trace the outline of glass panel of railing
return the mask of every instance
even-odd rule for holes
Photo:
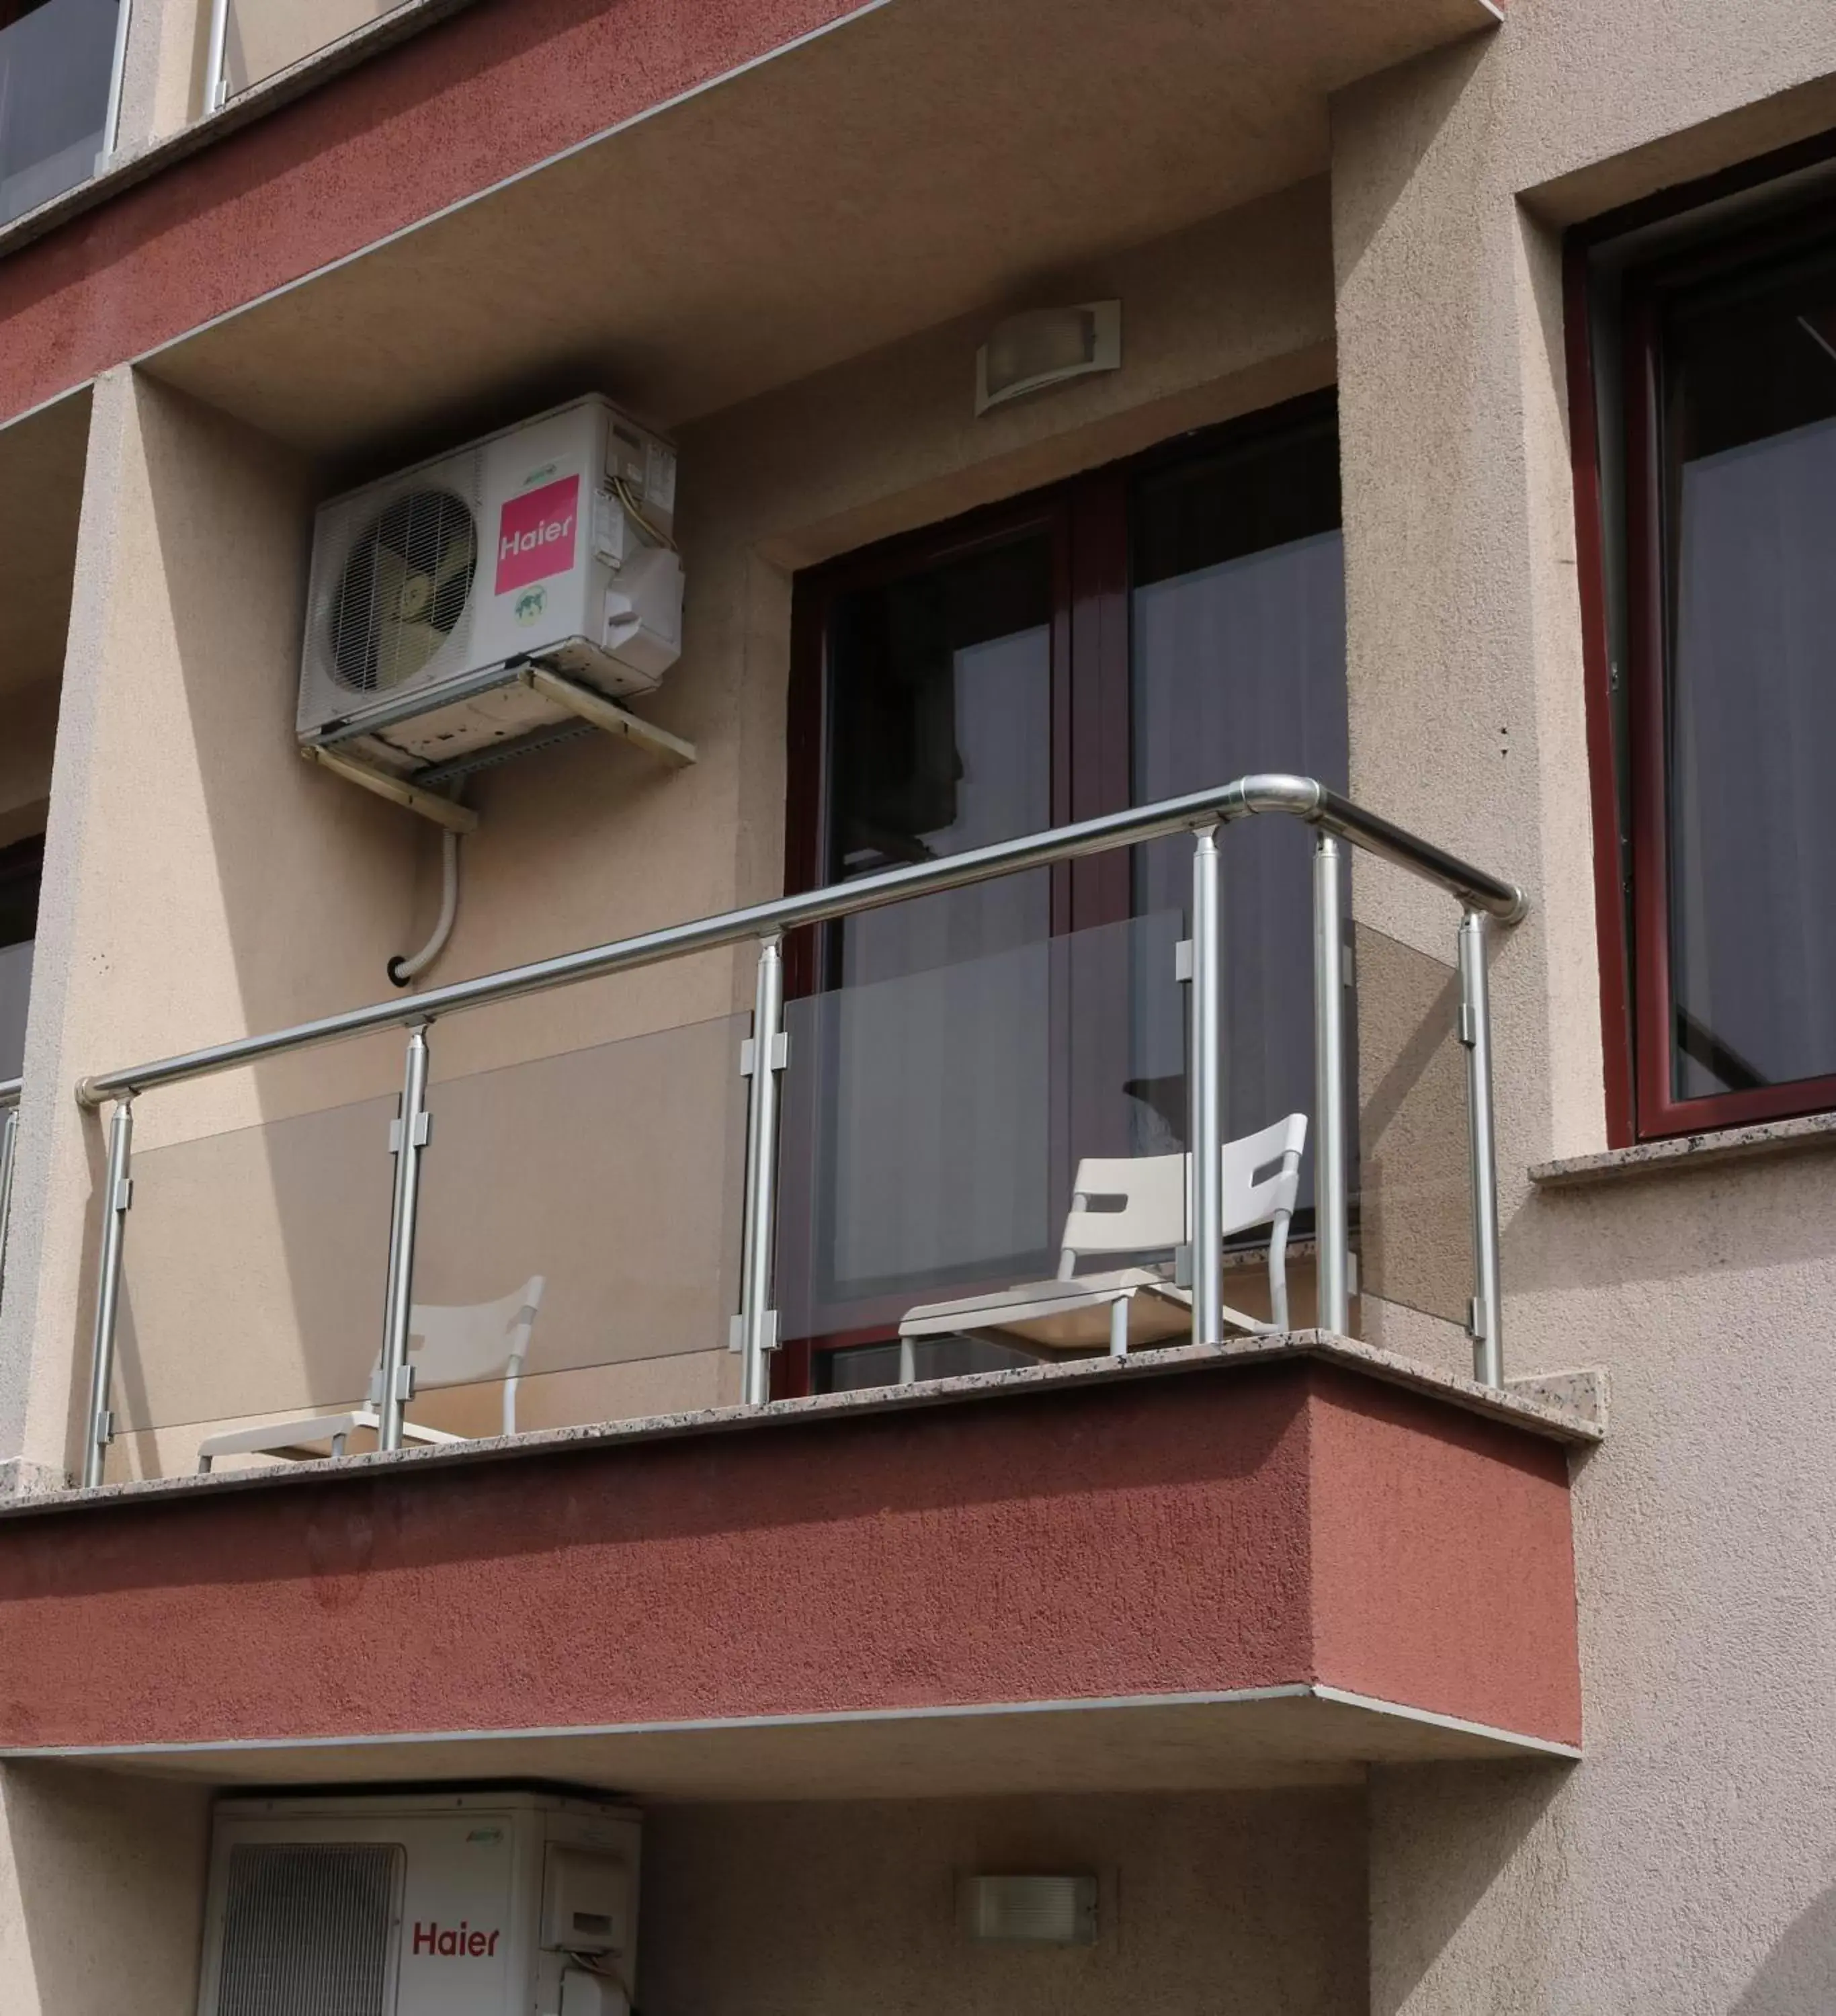
[[[226,29],[225,56],[225,97],[232,97],[337,41],[406,3],[406,0],[230,0]]]
[[[1092,1157],[1110,1163],[1089,1204],[1079,1275],[1136,1269],[1141,1291],[1127,1317],[1130,1348],[1183,1341],[1191,1319],[1174,1280],[1173,1250],[1183,1240],[1188,1107],[1186,991],[1176,977],[1183,917],[1165,910],[1129,921],[943,959],[790,1003],[778,1276],[783,1334],[811,1347],[813,1383],[829,1391],[1063,1358],[1108,1348],[1109,1307],[1057,1287],[1034,1298],[1048,1312],[1016,1318],[1014,1289],[1051,1281],[1059,1269],[1079,1165]],[[1308,1101],[1307,1089],[1272,1082],[1265,1071],[1227,1069],[1227,1132],[1253,1133]],[[1226,1295],[1247,1315],[1267,1315],[1269,1231],[1265,1225],[1232,1240]],[[1304,1237],[1297,1241],[1294,1320],[1311,1320],[1311,1266]],[[1306,1027],[1311,1005],[1301,997],[1291,1012]]]
[[[1361,923],[1353,931],[1358,1071],[1353,1218],[1359,1251],[1361,1294],[1353,1323],[1366,1341],[1463,1373],[1471,1370],[1471,1346],[1464,1331],[1472,1282],[1466,1053],[1458,1039],[1459,982],[1455,965]]]
[[[109,1453],[109,1478],[175,1474],[198,1468],[202,1442],[214,1435],[300,1421],[363,1403],[380,1345],[394,1169],[388,1143],[398,1098],[391,1093],[137,1151],[133,1161],[132,1206],[127,1214],[113,1399],[117,1437]],[[142,1142],[161,1124],[156,1093],[139,1103]],[[225,1456],[216,1467],[227,1469],[251,1457]]]
[[[121,0],[44,0],[0,30],[0,225],[9,221],[93,175],[109,140],[106,130]]]
[[[750,1016],[736,1014],[434,1082],[428,1091],[430,1136],[423,1161],[410,1361],[417,1378],[410,1420],[441,1432],[478,1437],[698,1409],[738,1398],[739,1362],[726,1349],[736,1289],[747,1089],[738,1068]]]

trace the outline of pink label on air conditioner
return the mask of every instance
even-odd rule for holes
[[[570,571],[574,562],[581,478],[577,475],[545,484],[506,503],[501,512],[494,593],[500,596],[540,579]]]

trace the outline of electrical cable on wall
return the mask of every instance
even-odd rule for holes
[[[387,962],[388,979],[398,987],[405,988],[434,963],[446,947],[455,921],[459,897],[460,833],[448,828],[441,833],[442,891],[440,909],[430,936],[419,950],[410,956],[394,956]]]

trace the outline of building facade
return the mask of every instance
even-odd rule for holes
[[[23,2016],[824,2015],[909,2010],[1805,2016],[1836,2007],[1836,1486],[1831,1481],[1836,931],[1822,915],[1836,642],[1836,12],[1799,0],[15,0],[0,37],[0,2007]],[[432,1813],[505,1856],[502,1912],[414,1846]],[[629,1887],[554,1928],[574,1851],[616,1839]]]

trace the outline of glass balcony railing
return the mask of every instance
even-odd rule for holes
[[[214,110],[232,99],[408,3],[408,0],[214,0],[211,20],[205,103]]]
[[[0,225],[12,221],[94,175],[111,146],[127,0],[41,0],[0,30]]]
[[[448,1442],[765,1401],[781,1352],[812,1391],[835,1391],[1321,1327],[1500,1383],[1502,1352],[1485,953],[1487,923],[1519,914],[1519,893],[1298,779],[1262,779],[911,868],[87,1082],[86,1099],[113,1101],[92,1363],[91,1480]],[[1057,858],[1177,842],[1190,851],[1190,902],[1086,930],[1044,935],[1024,886]],[[135,1106],[166,1085],[403,1025],[410,1031],[401,1094],[373,1042],[290,1063],[288,1116],[186,1139],[183,1102],[156,1109],[167,1138],[132,1154]],[[1220,913],[1217,862],[1233,820],[1269,811],[1313,823],[1313,914],[1298,934],[1247,916],[1234,945]],[[1367,848],[1359,876],[1411,869],[1459,901],[1445,958],[1348,920],[1351,841]],[[491,1068],[453,1068],[456,1039],[475,1061],[526,1053],[541,1028],[521,996],[590,978],[596,1009],[635,1032],[583,1043]],[[730,1000],[756,949],[754,1010],[646,1028],[659,995],[638,969],[671,960],[675,999]],[[1309,836],[1283,822],[1276,836],[1294,849],[1305,891]],[[806,986],[784,1001],[787,942]]]

